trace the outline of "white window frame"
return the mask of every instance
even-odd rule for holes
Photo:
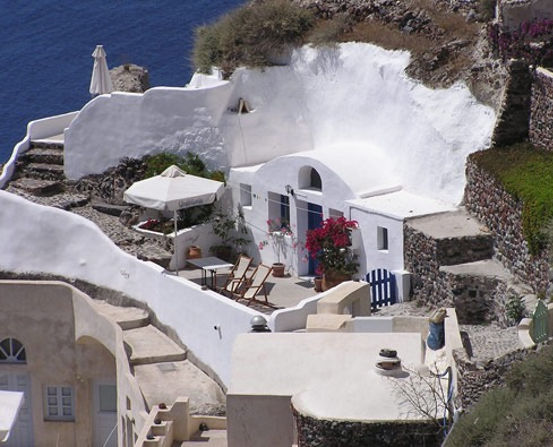
[[[252,197],[252,185],[250,184],[240,183],[239,187],[240,189],[240,203],[242,207],[251,207],[253,202]]]
[[[389,233],[387,227],[377,226],[377,250],[387,252],[389,249]]]
[[[44,421],[66,421],[73,422],[75,419],[75,398],[73,386],[67,385],[46,385],[44,388],[44,397],[43,401],[44,405]]]

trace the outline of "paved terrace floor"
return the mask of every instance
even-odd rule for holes
[[[287,308],[295,306],[304,299],[316,295],[311,278],[300,278],[289,276],[278,278],[271,275],[267,279],[265,283],[267,291],[268,300],[273,307],[269,307],[265,305],[255,302],[250,305],[250,307],[266,314],[270,314],[277,309]],[[179,275],[196,283],[201,285],[201,270],[196,268],[188,268],[179,271]],[[220,270],[217,275],[217,280],[218,286],[223,286],[228,271]],[[262,291],[257,298],[262,301],[265,301]],[[250,269],[247,275],[251,275],[254,269]],[[246,301],[241,300],[239,303],[246,305]],[[210,283],[210,279],[208,275],[208,284]]]

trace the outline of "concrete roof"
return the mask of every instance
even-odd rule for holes
[[[227,395],[293,396],[293,403],[302,406],[302,411],[319,418],[366,421],[381,420],[417,420],[422,418],[405,407],[404,399],[396,395],[396,384],[409,379],[384,377],[373,369],[381,348],[395,348],[403,363],[415,367],[421,364],[423,355],[421,335],[416,333],[270,333],[266,334],[243,334],[238,337],[233,349],[231,382]]]
[[[355,144],[349,142],[344,144],[322,147],[309,151],[300,152],[284,156],[279,158],[304,158],[310,160],[315,160],[324,165],[331,170],[349,186],[352,191],[361,196],[372,191],[399,187],[401,183],[400,179],[395,175],[394,162],[383,149],[370,143],[366,142]]]
[[[456,207],[452,205],[438,200],[423,196],[418,195],[404,190],[400,190],[359,199],[349,200],[347,203],[368,211],[400,219],[412,217],[428,215],[450,211],[454,211]]]

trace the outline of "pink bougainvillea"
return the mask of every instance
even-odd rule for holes
[[[306,236],[306,247],[311,257],[319,261],[316,274],[322,274],[326,271],[331,270],[344,273],[352,274],[357,271],[358,264],[353,254],[349,248],[351,241],[351,230],[358,228],[358,223],[353,220],[348,220],[343,217],[336,218],[338,219],[330,218],[324,220],[319,228],[308,230]]]

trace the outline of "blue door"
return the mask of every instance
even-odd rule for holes
[[[321,225],[323,218],[322,211],[322,207],[319,205],[308,203],[308,229],[313,229],[317,228]],[[318,265],[318,261],[310,256],[309,257],[308,272],[310,275],[314,275]]]

